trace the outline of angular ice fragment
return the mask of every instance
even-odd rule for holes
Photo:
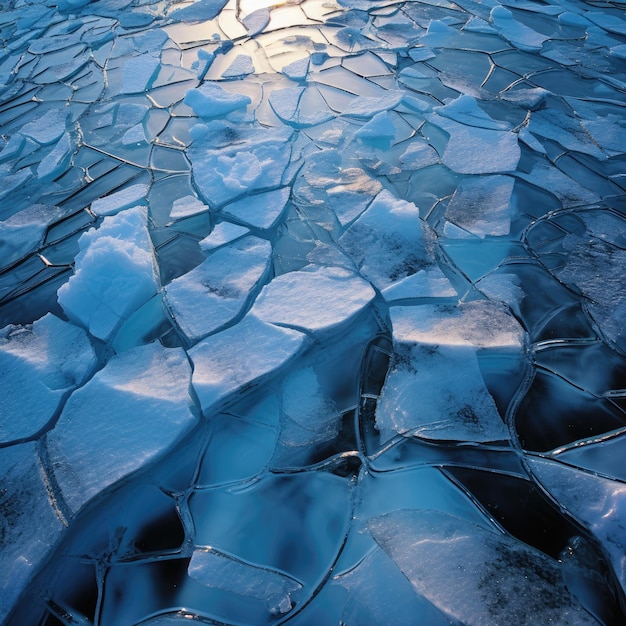
[[[521,154],[516,134],[512,132],[473,127],[469,127],[465,125],[436,114],[431,114],[427,119],[446,132],[450,137],[443,156],[443,162],[453,171],[464,174],[483,174],[490,173],[511,172],[515,170],[519,161]]]
[[[114,215],[125,209],[139,205],[145,205],[147,202],[148,185],[144,184],[134,184],[121,190],[100,198],[92,202],[90,209],[97,216],[109,216]]]
[[[190,410],[191,402],[188,391],[191,369],[185,352],[181,349],[166,349],[157,342],[129,350],[112,358],[90,381],[72,395],[66,405],[56,426],[47,436],[48,453],[55,478],[65,502],[73,512],[77,512],[90,499],[112,484],[144,466],[171,447],[196,421]]]
[[[221,222],[215,226],[209,235],[199,242],[201,249],[205,251],[209,251],[229,243],[238,238],[249,233],[249,229],[239,225],[228,222]]]
[[[188,90],[185,95],[184,99],[184,103],[192,108],[197,115],[205,119],[216,118],[221,118],[239,109],[245,108],[252,102],[249,96],[231,93],[214,83],[205,82],[200,87]]]
[[[394,338],[401,342],[416,343],[427,345],[472,346],[481,348],[498,347],[522,349],[524,338],[523,330],[518,321],[500,304],[484,300],[465,302],[455,305],[432,305],[428,304],[412,307],[395,307],[391,309]]]
[[[53,207],[41,204],[35,204],[16,213],[7,219],[0,221],[0,268],[5,267],[25,257],[40,245],[49,225],[60,218],[64,213],[57,207]]]
[[[156,293],[158,286],[151,241],[147,228],[147,210],[141,206],[105,218],[100,228],[87,231],[79,240],[80,251],[76,258],[75,274],[58,291],[58,301],[69,318],[88,329],[91,334],[103,340],[111,339],[123,321]]]
[[[415,170],[423,168],[439,163],[439,155],[433,147],[425,142],[421,142],[413,138],[404,153],[399,158],[404,170]]]
[[[270,242],[251,236],[239,240],[214,252],[198,267],[171,282],[166,288],[166,299],[174,318],[188,339],[194,341],[224,325],[235,318],[242,310],[251,292],[268,270],[272,248]]]
[[[421,42],[431,48],[448,47],[456,47],[455,42],[459,36],[459,32],[441,20],[430,20],[426,34],[421,38]]]
[[[25,124],[20,130],[20,134],[35,141],[40,144],[45,145],[49,145],[57,141],[62,137],[66,130],[66,121],[69,115],[69,110],[65,108],[57,108],[49,110],[40,117],[36,117],[31,121]]]
[[[500,97],[505,100],[519,105],[530,110],[536,110],[543,103],[548,92],[542,88],[537,87],[535,88],[531,88],[506,90],[500,93]]]
[[[269,97],[269,102],[274,112],[280,120],[297,128],[304,128],[320,124],[335,117],[331,109],[317,110],[311,113],[304,112],[301,108],[301,101],[305,93],[305,88],[301,87],[292,87],[272,91]]]
[[[570,593],[563,581],[558,563],[540,552],[496,530],[492,532],[465,520],[437,511],[399,510],[370,520],[367,527],[375,540],[399,568],[417,593],[429,600],[451,620],[472,626],[484,624],[486,619],[498,624],[548,622],[565,626],[569,624],[597,624],[596,620],[588,614]]]
[[[0,619],[3,623],[33,576],[47,557],[50,550],[60,537],[65,527],[53,509],[44,482],[35,443],[28,443],[0,449],[0,481],[3,487],[0,491],[0,510],[2,514],[0,521]]]
[[[231,64],[222,74],[222,78],[230,79],[231,78],[241,78],[247,75],[255,73],[255,69],[251,57],[247,55],[241,54],[236,56]]]
[[[249,563],[228,555],[217,553],[210,549],[195,549],[189,563],[188,572],[189,576],[205,586],[228,591],[265,602],[269,612],[278,614],[286,613],[292,609],[290,594],[302,588],[300,583],[282,573],[269,568]]]
[[[270,19],[270,10],[267,8],[260,8],[245,16],[241,21],[248,32],[248,36],[252,37],[262,32],[268,24]]]
[[[136,125],[127,130],[122,137],[122,144],[126,146],[127,145],[132,145],[147,141],[143,124],[136,124]]]
[[[72,154],[72,144],[69,133],[64,133],[50,153],[44,157],[37,168],[37,177],[41,180],[46,180],[54,178],[64,172]]]
[[[420,270],[414,274],[410,275],[403,279],[394,283],[382,290],[382,294],[386,301],[390,302],[396,300],[427,297],[451,297],[457,295],[455,290],[449,280],[437,265],[433,267],[425,270]]]
[[[157,74],[160,64],[159,58],[152,51],[126,59],[122,64],[122,84],[120,93],[125,94],[133,94],[145,92],[150,86]]]
[[[208,337],[189,350],[189,355],[193,363],[193,386],[198,396],[202,409],[206,413],[215,405],[239,389],[244,390],[257,379],[283,365],[295,355],[302,345],[304,338],[302,333],[263,322],[253,315],[248,314],[243,320],[233,327]]]
[[[223,208],[222,213],[254,227],[266,230],[272,228],[276,223],[282,214],[287,204],[290,194],[290,187],[282,187],[282,188],[266,192],[251,195],[227,205]]]
[[[605,478],[549,460],[529,456],[527,459],[532,472],[541,484],[559,503],[567,511],[589,529],[601,543],[611,561],[622,589],[626,592],[626,536],[624,532],[624,519],[626,519],[626,485],[621,482]]]
[[[370,284],[352,272],[338,267],[307,267],[302,270],[291,272],[278,276],[263,288],[252,309],[252,313],[265,322],[298,328],[311,332],[319,332],[332,330],[358,315],[372,300],[375,294]]]
[[[361,273],[377,287],[382,289],[428,265],[430,261],[426,253],[423,238],[423,229],[418,210],[414,204],[394,197],[388,190],[382,190],[370,205],[339,239],[339,243],[346,253],[353,258]]]
[[[48,313],[30,327],[8,326],[0,331],[0,394],[3,398],[0,416],[0,441],[9,441],[33,435],[52,418],[65,391],[81,384],[96,365],[95,355],[85,331]]]
[[[223,7],[227,4],[228,0],[196,0],[192,4],[188,4],[179,9],[174,5],[171,16],[177,19],[187,21],[206,21],[215,18],[221,11]]]
[[[508,9],[499,5],[492,8],[490,14],[490,18],[494,26],[503,37],[512,43],[515,47],[527,52],[533,52],[541,50],[543,43],[550,38],[540,32],[536,31],[515,19],[513,13]]]
[[[283,415],[280,437],[281,443],[288,446],[303,446],[319,443],[333,439],[338,433],[341,416],[333,400],[326,395],[321,387],[316,373],[311,367],[293,373],[284,380],[283,387],[282,403]]]
[[[180,198],[174,201],[170,214],[170,218],[174,220],[180,219],[192,216],[209,210],[209,207],[202,202],[197,197],[189,195],[182,198]]]
[[[391,117],[387,110],[377,114],[369,121],[355,132],[355,137],[359,138],[365,143],[369,144],[382,149],[388,149],[396,134],[396,130]]]
[[[446,212],[446,218],[454,224],[481,238],[488,235],[495,236],[501,236],[509,234],[513,210],[511,206],[511,200],[515,179],[507,176],[496,175],[465,179],[461,181],[449,203]]]
[[[481,109],[474,97],[467,95],[461,95],[450,103],[442,107],[435,108],[434,110],[438,115],[446,117],[461,124],[494,130],[507,130],[511,127],[507,123],[496,120],[491,117]]]
[[[282,68],[281,72],[290,79],[299,82],[305,80],[308,74],[310,61],[308,56],[286,65]]]
[[[362,96],[354,98],[350,105],[344,114],[349,117],[359,119],[370,119],[379,113],[393,109],[399,105],[404,99],[406,92],[401,90],[388,90],[385,95],[368,97]]]

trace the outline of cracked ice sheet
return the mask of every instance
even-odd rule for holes
[[[111,485],[150,462],[166,450],[195,424],[196,420],[190,409],[191,403],[188,391],[191,369],[183,349],[165,349],[158,343],[151,343],[128,351],[114,357],[86,384],[75,392],[68,401],[55,428],[47,436],[48,455],[62,499],[72,512],[76,513],[85,503]]]
[[[449,619],[457,620],[469,626],[484,624],[487,614],[493,623],[530,623],[538,621],[564,625],[597,623],[566,589],[558,563],[536,550],[495,530],[491,532],[479,526],[448,514],[435,511],[400,510],[370,519],[367,527],[377,543],[395,563],[417,592],[446,614]]]
[[[0,441],[9,441],[32,436],[53,417],[65,392],[82,384],[96,365],[95,353],[85,333],[82,329],[49,314],[34,322],[31,327],[8,326],[0,331],[0,395],[2,399],[2,410],[0,420]]]
[[[65,527],[53,509],[44,481],[35,443],[27,443],[7,448],[0,449],[0,480],[3,486],[0,492],[0,621],[4,621],[19,596],[23,592],[31,578],[48,555],[49,551],[60,537]]]

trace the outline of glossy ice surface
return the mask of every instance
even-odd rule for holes
[[[18,626],[76,624],[169,626],[192,623],[247,625],[624,624],[626,610],[626,5],[616,1],[432,0],[0,0],[0,622]]]

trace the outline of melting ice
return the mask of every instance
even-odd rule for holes
[[[622,624],[626,614],[626,330],[626,21],[623,1],[423,0],[6,0],[0,3],[0,490],[0,622],[11,624],[175,625],[193,621],[224,624]]]

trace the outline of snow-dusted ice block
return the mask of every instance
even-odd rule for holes
[[[184,103],[191,107],[198,116],[204,119],[221,118],[231,113],[240,109],[244,109],[251,103],[251,99],[245,95],[231,93],[215,83],[205,82],[200,87],[188,90],[184,99]]]
[[[514,178],[508,176],[494,175],[462,180],[446,208],[446,218],[455,225],[478,237],[483,238],[488,235],[501,236],[509,234],[513,210],[511,206],[511,200],[514,184]]]
[[[490,14],[490,19],[498,32],[516,47],[527,52],[533,52],[541,50],[543,43],[550,38],[549,36],[537,31],[515,19],[513,13],[508,9],[499,5],[492,8]]]
[[[249,229],[239,225],[228,222],[222,222],[217,224],[210,234],[199,242],[201,249],[205,251],[209,251],[227,244],[244,235],[249,234]]]
[[[148,185],[139,183],[125,188],[121,190],[95,200],[91,205],[90,210],[97,216],[108,216],[116,214],[125,209],[136,206],[147,204]]]
[[[25,124],[20,130],[20,134],[35,141],[40,144],[45,145],[49,145],[57,141],[62,137],[66,130],[66,121],[68,117],[69,111],[64,108],[59,108],[51,109],[42,115]]]
[[[558,563],[540,552],[496,530],[492,532],[470,522],[445,513],[429,510],[399,510],[369,520],[367,527],[375,540],[408,579],[416,593],[423,596],[443,612],[451,620],[472,626],[484,625],[486,619],[493,624],[528,624],[537,622],[563,625],[597,624],[596,620],[585,611],[564,584]]]
[[[482,174],[510,172],[515,171],[521,155],[516,133],[506,130],[496,130],[478,127],[468,126],[441,115],[433,114],[428,116],[429,121],[443,130],[450,136],[442,158],[444,164],[457,173],[466,174]]]
[[[61,137],[51,152],[42,160],[37,168],[37,177],[41,180],[49,180],[58,176],[64,172],[69,162],[72,153],[73,147],[70,135],[66,132]]]
[[[397,433],[414,435],[426,439],[483,442],[508,439],[508,432],[486,387],[480,372],[474,347],[418,345],[395,343],[394,348],[394,364],[385,381],[376,412],[376,427],[381,432],[383,440],[387,440]]]
[[[158,281],[154,264],[151,240],[146,226],[148,209],[138,207],[105,218],[99,228],[90,230],[83,234],[79,240],[80,251],[76,258],[75,273],[66,284],[61,287],[57,294],[58,300],[68,318],[83,326],[93,335],[104,340],[110,339],[124,320],[155,294],[158,288]]]
[[[283,187],[278,189],[249,196],[229,204],[225,206],[222,212],[226,215],[257,228],[268,229],[275,225],[282,214],[288,201],[291,192],[290,187]]]
[[[96,365],[95,354],[86,334],[82,329],[61,320],[50,313],[28,326],[8,326],[0,331],[0,397],[2,397],[0,415],[0,441],[9,441],[33,435],[52,418],[65,391],[80,385]]]
[[[170,215],[171,220],[177,220],[196,215],[205,211],[208,211],[209,207],[194,196],[190,195],[180,198],[174,201]]]
[[[157,73],[160,66],[160,61],[158,56],[153,52],[147,52],[136,56],[131,57],[123,61],[122,66],[122,84],[120,93],[125,94],[133,94],[142,93],[149,88]]]
[[[303,97],[306,92],[304,87],[289,87],[284,89],[274,90],[270,95],[269,102],[272,109],[282,122],[290,125],[296,128],[305,128],[326,122],[334,118],[334,113],[327,108],[308,113],[303,111],[301,107],[301,102]]]
[[[272,249],[271,244],[265,240],[250,236],[216,250],[198,267],[171,282],[166,288],[166,299],[174,318],[186,336],[193,342],[232,320],[240,313],[252,291],[268,270]]]
[[[626,532],[624,528],[624,520],[626,516],[626,486],[623,482],[601,477],[557,462],[530,456],[527,460],[534,475],[548,492],[557,500],[562,507],[591,531],[602,544],[611,561],[622,588],[626,591]]]
[[[243,320],[233,327],[208,337],[189,350],[189,355],[193,363],[193,386],[197,394],[204,412],[208,412],[211,408],[230,394],[247,386],[260,377],[280,367],[298,352],[304,340],[304,335],[294,330],[282,328],[264,322],[249,313]]]
[[[280,572],[267,567],[263,567],[233,558],[231,555],[224,555],[208,549],[196,549],[193,553],[189,563],[188,572],[189,576],[205,586],[237,593],[248,598],[254,598],[264,603],[269,613],[277,615],[289,612],[292,607],[292,601],[289,595],[302,588],[302,584]]]
[[[35,443],[26,443],[6,448],[0,449],[0,509],[2,513],[0,519],[0,621],[4,622],[18,598],[47,556],[49,551],[59,538],[65,527],[52,508],[44,482]]]
[[[74,513],[92,498],[109,486],[152,461],[169,448],[197,422],[190,409],[189,388],[191,369],[186,355],[182,349],[165,349],[157,342],[129,350],[112,358],[88,383],[74,393],[67,403],[56,426],[47,436],[48,455],[64,501]]]
[[[382,190],[369,206],[339,239],[339,244],[349,256],[353,258],[363,276],[369,280],[378,288],[382,289],[429,264],[423,240],[423,228],[418,209],[414,204],[395,197],[388,190]]]
[[[426,297],[430,298],[455,296],[456,292],[449,280],[437,265],[427,269],[416,272],[382,290],[382,294],[386,301],[391,302],[397,300]]]
[[[402,342],[449,346],[473,346],[479,348],[500,348],[521,349],[524,341],[524,332],[518,321],[500,304],[485,300],[464,302],[457,305],[439,304],[408,307],[402,306],[394,307],[390,310],[394,339]]]
[[[374,297],[375,293],[370,284],[349,270],[337,267],[318,267],[308,266],[302,270],[291,272],[278,276],[263,288],[254,305],[252,311],[257,317],[265,322],[298,328],[311,332],[319,332],[331,330],[353,318],[365,308]]]

